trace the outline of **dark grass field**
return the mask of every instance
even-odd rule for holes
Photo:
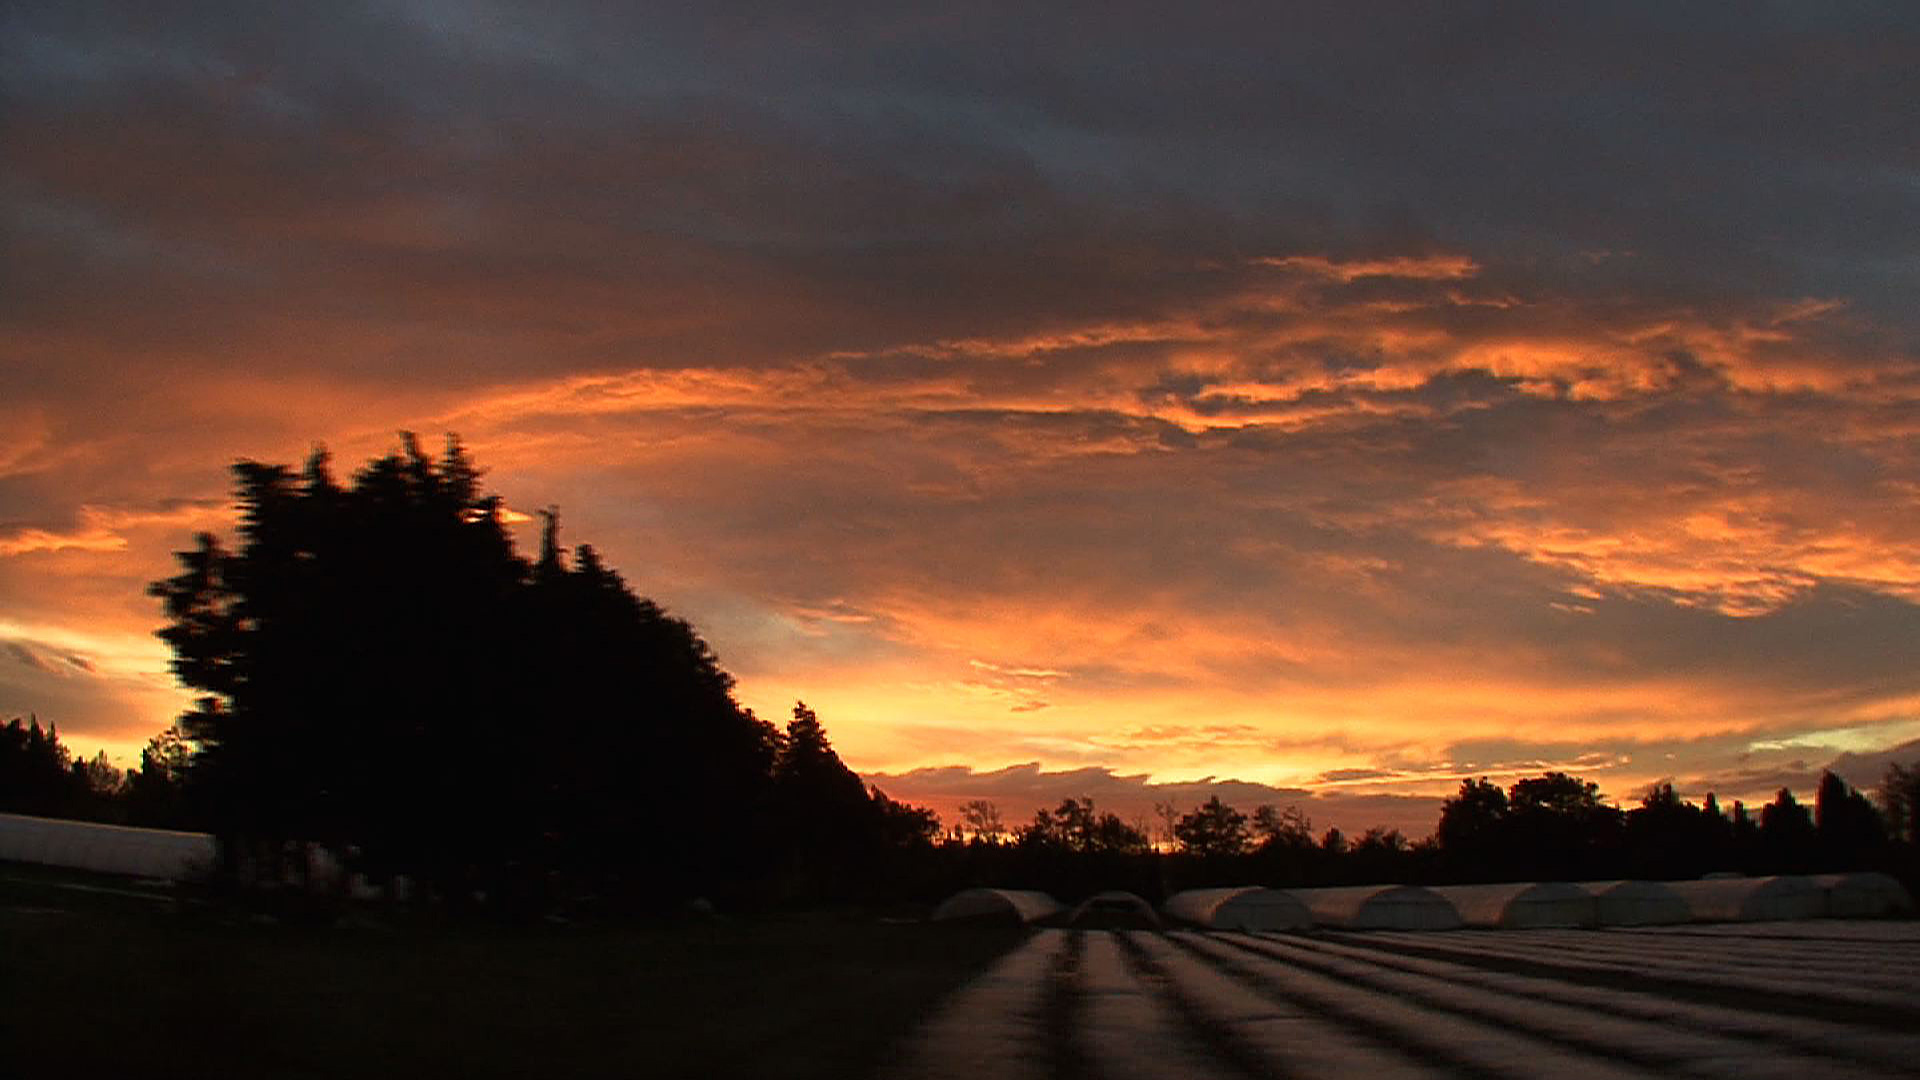
[[[368,918],[330,929],[291,929],[230,911],[121,894],[127,883],[0,863],[0,1076],[205,1077],[860,1077],[872,1075],[931,1005],[1024,937],[1020,930],[933,927],[849,913],[723,918],[615,926],[399,927]]]

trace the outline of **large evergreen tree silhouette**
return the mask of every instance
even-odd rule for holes
[[[777,733],[734,702],[731,681],[690,626],[635,595],[589,546],[568,560],[551,515],[538,563],[516,556],[497,497],[480,492],[479,473],[455,439],[436,460],[407,435],[401,451],[372,461],[343,486],[334,480],[325,451],[316,451],[301,472],[249,461],[234,466],[242,543],[231,552],[210,534],[179,556],[181,572],[150,590],[165,603],[175,674],[203,695],[182,724],[199,749],[191,773],[229,859],[300,877],[304,860],[280,863],[292,840],[325,845],[377,878],[404,872],[429,883],[450,900],[476,894],[538,900],[560,883],[584,892],[681,895],[741,877],[758,863]]]

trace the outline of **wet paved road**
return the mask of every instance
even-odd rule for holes
[[[1042,930],[945,1003],[902,1051],[894,1078],[1129,1080],[1133,1078],[1504,1077],[1920,1077],[1920,922],[1816,922],[1646,929],[1275,934]]]

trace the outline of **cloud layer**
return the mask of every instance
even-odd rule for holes
[[[1150,5],[932,16],[849,4],[802,19],[754,4],[628,17],[599,5],[446,5],[424,1],[307,13],[213,4],[161,18],[138,5],[14,4],[3,22],[10,101],[0,173],[0,714],[37,710],[83,746],[135,747],[177,707],[143,588],[196,528],[226,528],[224,467],[238,456],[290,461],[321,440],[348,462],[385,449],[397,429],[461,432],[513,506],[562,505],[568,529],[710,635],[749,703],[770,716],[805,697],[854,766],[888,779],[941,770],[1243,781],[1279,791],[1432,797],[1467,773],[1577,764],[1621,795],[1662,776],[1750,797],[1799,767],[1920,735],[1920,330],[1910,238],[1920,226],[1920,27],[1890,7],[1841,4],[1713,18],[1657,4],[1465,14],[1412,4],[1383,18],[1254,6],[1177,16]]]

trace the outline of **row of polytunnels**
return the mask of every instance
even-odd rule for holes
[[[954,895],[936,909],[935,920],[995,920],[1050,925],[1149,928],[1168,923],[1220,930],[1281,931],[1317,928],[1421,930],[1649,926],[1703,922],[1781,921],[1815,918],[1871,918],[1911,913],[1914,902],[1901,884],[1883,873],[1864,872],[1807,876],[1725,877],[1669,882],[1638,881],[1511,883],[1422,887],[1401,885],[1282,889],[1251,886],[1189,890],[1173,894],[1158,911],[1139,896],[1122,892],[1099,893],[1071,908],[1040,891],[975,888]]]
[[[1914,902],[1901,884],[1883,873],[1866,872],[1807,876],[1723,877],[1671,882],[1636,881],[1517,883],[1435,886],[1386,885],[1282,889],[1251,886],[1191,890],[1173,894],[1159,910],[1131,893],[1100,893],[1070,908],[1042,892],[977,887],[954,895],[935,909],[935,920],[975,919],[1089,926],[1154,927],[1166,922],[1211,929],[1294,930],[1314,928],[1443,930],[1463,927],[1490,928],[1646,926],[1703,922],[1773,921],[1828,917],[1871,918],[1912,912]],[[0,859],[145,878],[184,879],[213,865],[215,844],[209,835],[0,814]]]

